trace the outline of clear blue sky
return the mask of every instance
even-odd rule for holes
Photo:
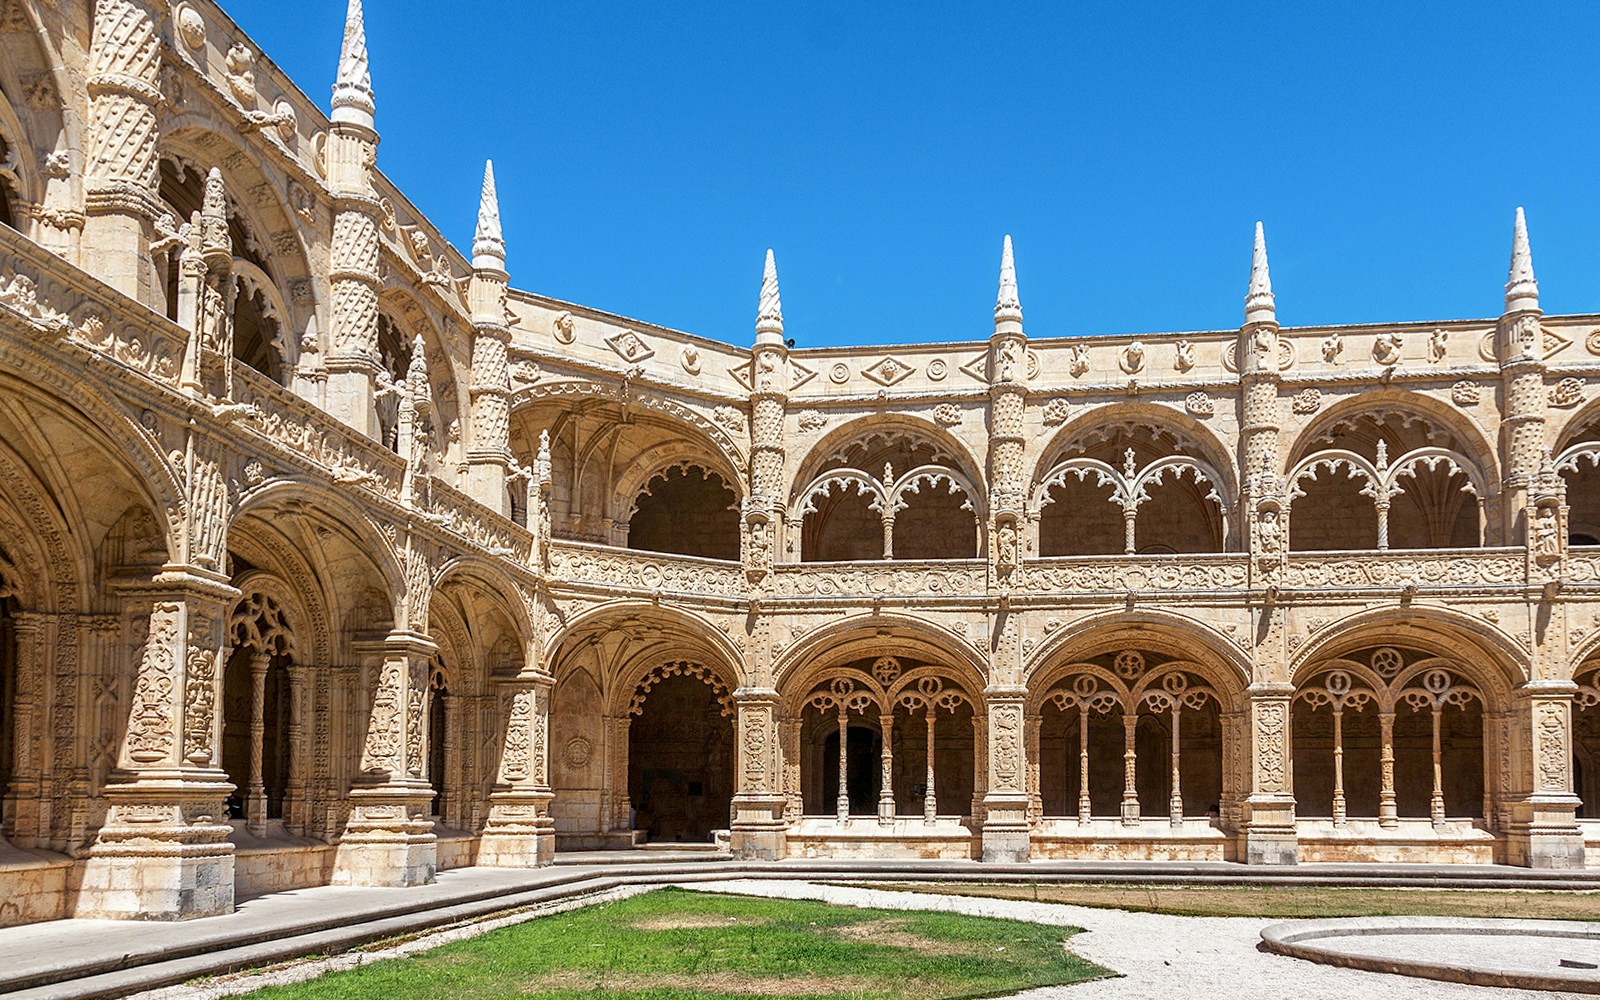
[[[459,248],[469,248],[483,158],[495,159],[514,286],[737,343],[751,341],[763,250],[776,248],[789,335],[808,345],[986,338],[989,332],[1002,234],[1013,233],[1030,336],[1226,328],[1240,324],[1254,220],[1265,220],[1280,320],[1295,325],[1494,316],[1501,307],[1515,205],[1525,204],[1547,312],[1600,312],[1600,3],[1236,3],[796,4],[368,0],[367,18],[384,169]],[[225,7],[311,97],[328,107],[345,0],[223,0]]]

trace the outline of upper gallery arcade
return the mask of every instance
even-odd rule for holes
[[[211,0],[5,0],[0,14],[0,924],[78,915],[182,917],[230,911],[236,894],[321,883],[419,885],[444,866],[546,864],[557,848],[724,839],[738,856],[1458,861],[1573,868],[1600,854],[1600,315],[1544,316],[1524,219],[1516,213],[1509,280],[1484,275],[1485,320],[1282,328],[1258,225],[1240,327],[1226,331],[1061,338],[1028,335],[1010,240],[1003,245],[993,326],[960,343],[795,350],[786,338],[775,260],[765,259],[751,344],[727,345],[512,288],[492,171],[486,168],[472,253],[459,254],[378,170],[378,116],[359,1],[351,1],[329,116],[304,96]]]

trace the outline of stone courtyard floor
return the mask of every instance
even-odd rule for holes
[[[1032,990],[1017,996],[1031,1000],[1125,1000],[1159,998],[1174,1000],[1413,1000],[1420,998],[1495,1000],[1568,997],[1572,994],[1472,986],[1333,967],[1258,951],[1261,928],[1278,921],[1272,918],[1190,917],[1062,905],[829,886],[810,883],[755,880],[730,880],[689,885],[697,890],[807,899],[891,909],[929,909],[1082,927],[1086,931],[1070,940],[1074,952],[1121,974],[1120,978]]]
[[[1354,1000],[1436,997],[1487,1000],[1562,996],[1566,994],[1469,986],[1327,966],[1258,950],[1261,929],[1282,917],[1193,917],[1036,902],[828,885],[823,881],[854,881],[882,864],[832,863],[825,869],[791,861],[759,866],[762,878],[745,878],[739,866],[724,861],[687,863],[657,856],[653,865],[620,858],[610,864],[575,855],[569,863],[538,870],[463,869],[442,872],[436,884],[403,890],[324,887],[290,891],[243,901],[238,913],[179,924],[73,920],[0,930],[0,994],[6,991],[5,979],[31,968],[82,967],[94,961],[186,945],[216,956],[226,948],[279,940],[298,925],[303,932],[310,923],[350,926],[383,917],[387,920],[367,941],[418,934],[405,951],[529,917],[504,913],[513,906],[554,910],[668,883],[694,889],[902,909],[939,910],[1085,928],[1070,944],[1076,953],[1120,974],[1120,978],[1028,992],[1030,1000],[1094,1000],[1098,998]],[[92,986],[99,995],[125,996],[154,984],[137,968],[9,994],[18,998],[76,996]],[[1302,866],[1298,873],[1275,873],[1274,879],[1366,876],[1389,885],[1439,874],[1423,868]],[[998,869],[971,863],[934,862],[898,865],[896,878],[953,879],[989,874]],[[454,906],[465,925],[441,932],[409,927],[414,917],[384,916],[401,909],[444,915]],[[166,988],[163,996],[197,998],[235,994],[254,985],[213,981],[206,989]],[[1114,871],[1157,870],[1162,866],[1071,866],[1088,881]],[[1186,882],[1239,870],[1238,866],[1212,865],[1185,871]],[[1005,870],[1066,876],[1069,865],[1036,863]],[[359,957],[339,954],[327,967],[381,958],[387,946],[380,943]],[[1519,883],[1554,888],[1559,885],[1535,873],[1516,873]],[[1484,881],[1508,872],[1485,869],[1447,874]],[[262,968],[279,959],[264,955],[235,967]],[[1594,888],[1589,879],[1558,887]],[[200,967],[169,982],[207,973]],[[474,910],[462,901],[486,895]],[[324,954],[351,946],[332,942]],[[298,979],[315,971],[302,962]],[[317,953],[308,946],[292,954]]]

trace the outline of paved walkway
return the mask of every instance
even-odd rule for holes
[[[895,909],[928,909],[1082,927],[1086,932],[1070,939],[1073,951],[1123,975],[1119,978],[1019,993],[1019,1000],[1132,1000],[1206,998],[1234,1000],[1433,1000],[1533,1000],[1576,995],[1462,985],[1340,968],[1274,955],[1258,950],[1261,928],[1276,920],[1260,918],[1219,918],[1187,917],[1061,905],[754,880],[694,883],[686,888],[783,898],[803,898]]]

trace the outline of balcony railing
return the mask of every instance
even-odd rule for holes
[[[855,598],[885,596],[942,597],[981,596],[988,590],[988,564],[985,560],[964,559],[936,561],[886,560],[863,562],[810,562],[775,566],[771,595],[777,597],[828,597]]]
[[[684,594],[741,598],[746,591],[746,577],[740,564],[729,561],[617,548],[573,541],[553,540],[550,544],[550,574],[563,583],[584,584],[649,593],[657,591]]]

